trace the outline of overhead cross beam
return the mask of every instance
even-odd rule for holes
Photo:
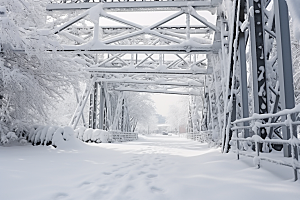
[[[120,88],[116,88],[113,90],[119,91],[123,91],[136,92],[153,93],[169,94],[182,95],[190,95],[199,96],[201,95],[200,92],[198,93],[195,91],[188,91],[190,92],[182,91],[178,91],[164,90],[160,90],[144,89],[139,89],[124,87],[118,87]]]
[[[204,54],[211,53],[218,53],[220,46],[218,43],[214,44],[210,40],[202,38],[199,41],[190,39],[190,15],[209,28],[214,31],[218,31],[215,25],[209,22],[198,14],[195,9],[195,4],[191,2],[172,2],[159,2],[162,3],[166,3],[169,5],[180,3],[181,9],[177,12],[151,25],[145,27],[145,26],[132,22],[106,12],[105,9],[115,3],[100,3],[94,4],[95,6],[90,8],[90,10],[85,11],[79,15],[53,30],[54,33],[57,34],[68,28],[72,25],[88,16],[92,16],[92,18],[103,17],[118,22],[127,26],[131,27],[131,31],[116,35],[107,39],[99,38],[100,29],[99,24],[99,20],[94,20],[93,39],[84,44],[80,45],[62,45],[62,48],[57,51],[73,51],[78,52],[82,51],[89,52],[136,53],[136,52],[153,53],[168,53],[170,54],[195,52]],[[161,30],[160,26],[184,14],[188,17],[186,21],[187,25],[186,36],[166,30]],[[153,46],[145,45],[120,45],[119,42],[136,37],[141,35],[150,35],[159,38],[160,41],[166,41]],[[140,3],[136,2],[140,6],[147,2]],[[125,3],[126,7],[132,3]],[[199,3],[204,3],[204,1],[196,1]],[[150,3],[156,3],[155,1]]]
[[[98,73],[102,73],[115,74],[115,73],[122,74],[157,74],[176,75],[203,75],[210,74],[212,73],[210,69],[204,69],[202,70],[198,69],[197,71],[180,69],[172,69],[162,70],[158,70],[152,69],[154,70],[148,69],[131,69],[111,68],[102,68],[98,67],[100,68],[85,68],[85,70],[94,74]]]
[[[170,54],[187,53],[187,52],[191,53],[208,54],[212,52],[213,51],[217,51],[218,47],[212,45],[202,44],[204,45],[199,45],[199,47],[191,47],[187,45],[170,45],[158,46],[142,45],[144,46],[138,45],[129,45],[131,46],[123,45],[104,45],[100,43],[101,44],[91,47],[88,46],[90,45],[63,45],[63,49],[58,49],[57,51],[73,52],[84,53],[95,53],[99,52],[104,53],[155,53]]]
[[[159,26],[154,29],[160,31],[158,32],[170,31],[174,33],[181,34],[186,34],[186,26],[178,25],[167,25],[163,26]],[[102,30],[104,34],[119,33],[120,33],[127,30],[133,31],[134,29],[133,27],[127,26],[103,26],[99,25]],[[205,34],[211,32],[211,29],[207,28],[207,26],[199,25],[191,25],[190,28],[190,34]],[[94,27],[90,26],[86,27],[75,26],[74,24],[74,27],[68,28],[66,29],[71,31],[75,29],[76,30],[88,30],[93,31]]]
[[[171,81],[163,81],[159,80],[155,81],[137,80],[132,79],[128,78],[119,79],[113,78],[115,79],[98,78],[94,79],[98,82],[116,83],[120,83],[120,84],[124,83],[133,84],[138,84],[155,85],[159,85],[174,86],[191,87],[203,87],[203,84],[195,81],[190,81],[186,83]]]
[[[120,11],[137,11],[150,10],[152,11],[156,9],[160,11],[180,10],[182,7],[186,7],[191,5],[197,10],[208,10],[213,11],[217,5],[221,0],[212,0],[210,1],[188,1],[190,2],[182,1],[134,1],[118,2],[114,2],[102,3],[104,9],[117,12]],[[70,0],[68,3],[58,3],[62,1],[52,1],[53,3],[47,5],[46,9],[47,11],[64,10],[89,9],[98,4],[99,2],[73,3],[72,4]]]

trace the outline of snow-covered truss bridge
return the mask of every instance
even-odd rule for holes
[[[55,34],[62,38],[61,47],[57,51],[73,54],[76,59],[86,65],[85,70],[91,73],[91,80],[78,102],[78,106],[70,124],[75,128],[83,115],[84,108],[89,99],[90,104],[89,127],[108,130],[119,130],[130,133],[132,125],[128,115],[123,91],[143,92],[190,95],[189,120],[189,130],[195,138],[222,144],[223,151],[228,152],[231,148],[239,155],[254,157],[257,165],[263,160],[292,167],[297,180],[298,159],[300,142],[297,138],[298,110],[295,106],[291,49],[288,7],[284,0],[235,0],[161,1],[105,0],[101,1],[85,0],[52,0],[47,9],[52,20]],[[119,16],[122,11],[138,16],[137,12],[143,13],[166,12],[165,16],[150,25],[139,24]],[[289,160],[279,161],[264,155],[272,149],[277,150],[283,149],[284,157],[293,157]],[[183,18],[183,24],[173,25],[170,21]],[[103,24],[103,19],[117,22],[118,25]],[[214,23],[204,13],[208,11],[211,13]],[[248,153],[252,149],[256,151]],[[260,157],[261,152],[264,156]]]

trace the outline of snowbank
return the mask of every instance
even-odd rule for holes
[[[75,132],[72,128],[68,126],[64,127],[50,126],[42,126],[36,125],[38,126],[33,126],[30,131],[26,138],[28,142],[32,143],[32,145],[51,145],[59,149],[77,149],[81,147],[82,146],[82,142],[78,140],[75,136]]]
[[[80,140],[84,141],[85,142],[105,143],[107,143],[112,140],[109,137],[109,132],[104,130],[96,129],[87,128],[87,129],[83,127],[80,127],[75,130],[75,137],[76,137]]]

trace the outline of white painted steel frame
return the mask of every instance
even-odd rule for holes
[[[136,92],[153,93],[169,94],[184,95],[190,95],[199,96],[202,94],[194,92],[179,91],[163,90],[152,90],[142,89],[138,89],[126,87],[118,87],[120,88],[116,88],[113,90],[119,91],[123,91]]]
[[[103,8],[112,11],[130,11],[130,12],[143,10],[147,10],[152,11],[157,10],[161,11],[166,10],[178,10],[183,7],[187,7],[192,5],[195,9],[200,10],[205,10],[214,11],[216,6],[222,1],[220,0],[208,0],[204,1],[135,1],[119,2],[115,2],[103,3]],[[88,9],[98,4],[97,2],[93,3],[89,2],[90,3],[52,3],[47,5],[46,9],[47,11],[62,10]]]

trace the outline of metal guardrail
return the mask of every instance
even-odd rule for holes
[[[134,132],[124,132],[116,130],[111,130],[113,131],[109,131],[109,139],[111,142],[118,141],[116,142],[121,142],[137,140],[138,138],[138,133]]]
[[[297,113],[294,108],[290,110],[285,110],[274,114],[256,115],[252,117],[238,120],[232,122],[233,127],[230,129],[233,131],[233,135],[231,139],[232,151],[236,153],[238,160],[240,155],[254,158],[254,162],[257,166],[257,168],[260,168],[260,161],[265,161],[285,166],[292,167],[294,175],[294,181],[298,181],[298,174],[297,170],[300,169],[300,163],[298,159],[300,144],[300,140],[294,136],[294,126],[300,125],[300,121],[293,121],[291,116]],[[270,156],[261,155],[260,150],[260,145],[265,146],[273,144],[291,145],[291,157],[286,159],[286,161],[275,159]],[[267,127],[282,127],[285,126],[289,128],[291,137],[285,140],[283,139],[270,139],[268,138],[264,139],[259,136],[259,132],[260,128]],[[239,130],[243,130],[246,129],[252,129],[254,133],[253,137],[244,138],[239,137]],[[286,120],[283,122],[271,122],[264,124],[259,121],[263,119],[274,118],[283,117],[281,116],[286,116]],[[247,143],[255,144],[255,152],[245,151],[249,148]],[[245,122],[252,122],[253,126],[239,126],[238,124]]]
[[[198,133],[192,132],[186,133],[186,137],[187,139],[191,139],[199,142],[207,142],[211,140],[212,138],[212,131],[210,130],[206,131],[196,132]]]

